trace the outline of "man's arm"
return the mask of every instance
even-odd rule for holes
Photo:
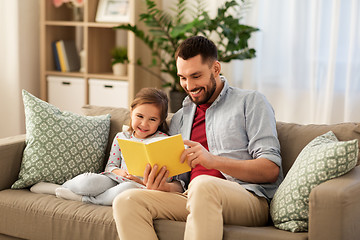
[[[276,182],[279,174],[280,168],[276,164],[269,160],[265,158],[261,158],[241,161],[234,159],[218,156],[214,155],[210,153],[199,143],[192,141],[188,140],[184,140],[184,144],[189,146],[189,148],[185,149],[181,157],[181,162],[187,161],[192,168],[199,164],[209,169],[216,169],[227,174],[236,178],[243,181],[253,183],[271,183]]]

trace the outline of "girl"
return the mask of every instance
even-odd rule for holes
[[[114,138],[109,158],[104,172],[99,174],[93,173],[84,173],[69,180],[61,186],[54,184],[42,182],[34,185],[30,190],[37,193],[52,193],[61,198],[86,202],[103,205],[111,205],[114,198],[120,193],[131,188],[145,188],[142,180],[138,177],[128,174],[125,162],[122,156],[117,139],[130,139],[134,141],[139,141],[146,142],[154,138],[163,137],[167,136],[168,128],[166,120],[168,109],[168,99],[165,93],[160,90],[152,88],[145,88],[139,91],[131,105],[131,111],[130,126],[128,131],[118,133]]]

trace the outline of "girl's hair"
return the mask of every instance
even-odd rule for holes
[[[167,124],[166,120],[168,113],[168,98],[166,94],[162,91],[155,88],[142,88],[136,95],[130,107],[132,112],[137,106],[144,104],[154,104],[159,108],[160,112],[160,124],[158,128],[158,130],[168,134],[169,128]],[[128,130],[131,134],[134,130],[131,123],[132,120],[130,118],[130,126]]]

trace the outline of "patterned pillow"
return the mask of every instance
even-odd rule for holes
[[[26,146],[24,152],[18,180],[11,186],[16,189],[29,187],[41,181],[62,184],[67,180],[85,172],[100,172],[103,167],[103,160],[108,138],[110,126],[110,115],[96,116],[82,116],[68,112],[61,112],[58,108],[43,101],[23,90],[23,100],[25,109],[26,127]]]
[[[312,140],[300,153],[284,180],[280,185],[273,198],[270,205],[270,213],[275,226],[280,229],[287,230],[292,232],[307,231],[308,229],[309,196],[312,189],[323,182],[340,176],[350,171],[357,164],[358,148],[358,140],[344,141],[338,141],[332,130]]]

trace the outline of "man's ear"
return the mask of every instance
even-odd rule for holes
[[[215,61],[213,65],[213,67],[215,74],[216,77],[220,74],[221,70],[221,65],[219,61]]]

